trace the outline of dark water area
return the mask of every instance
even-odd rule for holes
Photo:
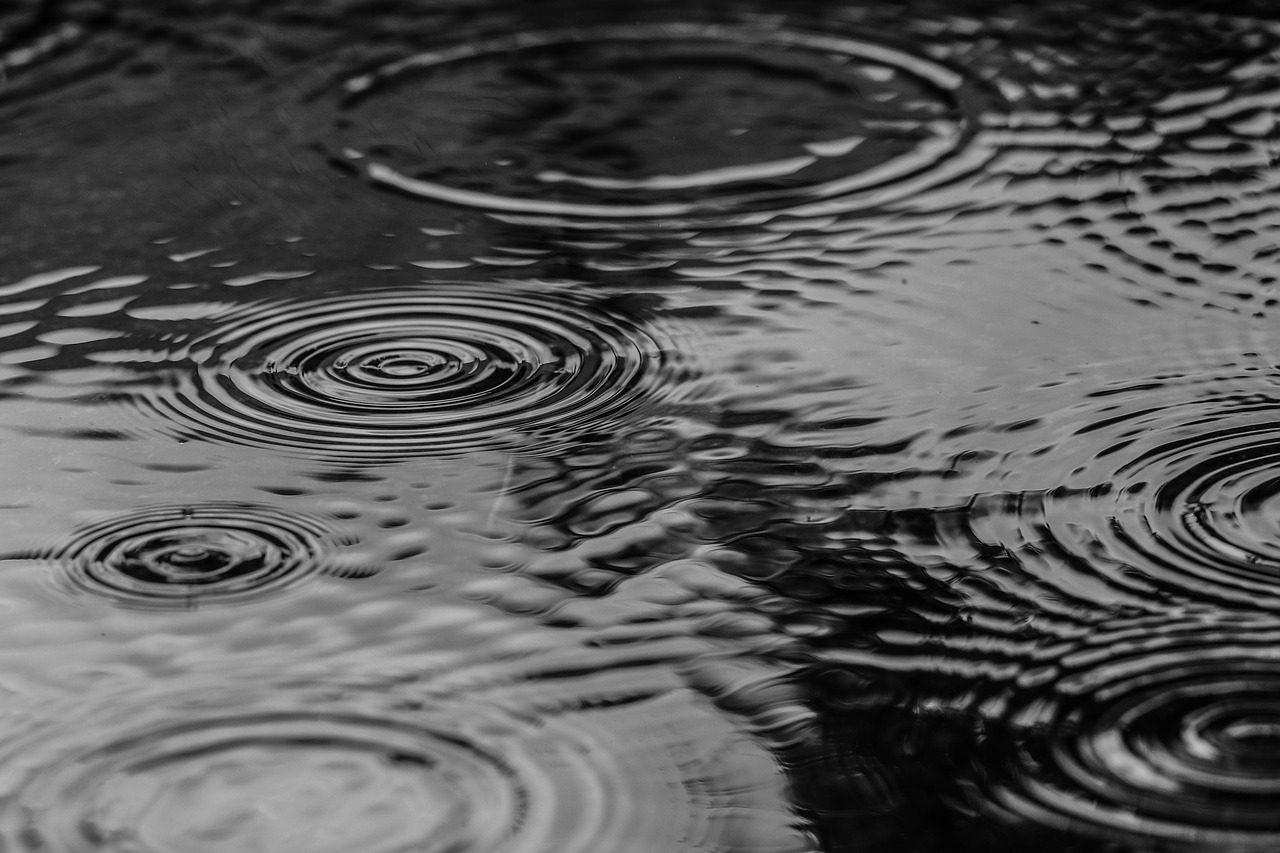
[[[1280,847],[1280,298],[1280,13],[1267,2],[570,2],[473,0],[5,0],[0,23],[0,849],[145,853],[652,853],[1273,851]]]

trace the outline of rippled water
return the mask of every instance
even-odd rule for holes
[[[0,7],[0,536],[0,846],[7,850],[524,853],[590,851],[1246,851],[1280,846],[1280,353],[1274,345],[1280,241],[1280,17],[1264,2],[881,3],[389,1],[13,0]]]

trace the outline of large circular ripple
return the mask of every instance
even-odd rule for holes
[[[1144,434],[1141,420],[1129,426],[1126,438],[1108,446],[1076,479],[1096,478],[1094,487],[1058,489],[1012,496],[978,498],[975,507],[975,527],[981,538],[1009,547],[1043,581],[1074,595],[1112,604],[1124,602],[1145,607],[1157,599],[1177,603],[1205,602],[1247,609],[1280,607],[1280,432],[1268,414],[1208,412],[1199,423],[1174,424],[1159,416],[1163,429]]]
[[[560,696],[543,695],[546,711],[530,706],[517,688],[491,702],[407,696],[386,685],[375,692],[267,684],[268,692],[241,681],[167,695],[140,685],[115,696],[90,695],[57,711],[17,720],[11,708],[0,752],[0,838],[8,849],[128,853],[211,853],[234,850],[274,853],[524,853],[693,848],[710,851],[752,849],[767,853],[800,853],[804,838],[789,827],[779,774],[771,758],[687,694],[608,689],[611,705],[598,708],[571,693],[582,686],[559,684]]]
[[[519,287],[451,285],[360,293],[254,305],[221,317],[214,332],[190,347],[197,364],[189,380],[170,389],[144,393],[145,406],[173,421],[183,437],[267,447],[311,456],[385,458],[465,452],[489,446],[555,440],[587,429],[605,428],[635,410],[681,396],[691,376],[678,340],[660,325],[643,322],[612,302]]]
[[[29,811],[41,813],[39,837],[55,849],[209,853],[231,849],[325,853],[453,850],[465,843],[487,848],[508,833],[524,805],[525,793],[513,785],[512,772],[500,760],[448,735],[371,718],[277,715],[213,720],[142,733],[79,756],[74,765],[55,770],[22,797]]]
[[[977,776],[966,787],[982,811],[1008,822],[1148,846],[1162,842],[1160,849],[1235,850],[1274,850],[1280,843],[1280,813],[1275,807],[1280,788],[1280,627],[1273,620],[1263,624],[1213,624],[1211,617],[1153,620],[1099,631],[1086,646],[1062,658],[1059,672],[1048,688],[1028,690],[1009,710],[1009,727],[985,736],[975,761]]]
[[[198,503],[187,505],[147,507],[106,518],[78,529],[67,541],[37,557],[53,560],[61,569],[56,580],[72,592],[94,594],[125,605],[144,607],[189,607],[218,602],[240,602],[265,596],[299,582],[325,568],[330,551],[343,541],[322,519],[249,504],[225,503]]]
[[[418,197],[517,217],[593,227],[639,219],[673,226],[761,222],[781,213],[810,215],[885,203],[944,180],[967,168],[961,153],[975,131],[959,74],[929,59],[874,42],[772,27],[669,23],[585,27],[516,33],[413,55],[345,80],[329,140],[336,159],[363,172],[374,184]]]

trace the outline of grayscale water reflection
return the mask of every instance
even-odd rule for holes
[[[358,851],[1202,851],[1275,849],[1280,692],[1277,654],[1280,362],[1272,331],[1280,228],[1280,18],[1263,2],[880,3],[391,1],[18,0],[0,10],[0,408],[5,478],[0,483],[0,838],[13,850]]]

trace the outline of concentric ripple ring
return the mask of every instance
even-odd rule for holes
[[[1098,456],[1107,467],[1098,486],[1089,489],[1063,488],[1016,498],[980,498],[975,506],[981,538],[1000,542],[1027,559],[1026,566],[1054,585],[1081,587],[1068,579],[1077,572],[1086,584],[1099,580],[1134,603],[1163,599],[1273,610],[1280,607],[1280,431],[1268,422],[1253,419],[1207,431],[1185,429],[1145,436],[1143,442]]]
[[[1212,620],[1188,620],[1170,625],[1168,619],[1100,632],[1086,647],[1062,659],[1062,673],[1047,691],[1034,690],[1011,709],[1012,730],[987,738],[976,764],[994,772],[981,784],[984,810],[1011,820],[1109,839],[1160,839],[1201,849],[1274,849],[1280,842],[1280,816],[1273,807],[1280,790],[1280,656],[1275,652],[1279,636],[1277,623],[1212,626]]]
[[[308,850],[318,853],[358,850],[380,853],[409,850],[494,849],[519,823],[528,793],[514,785],[513,770],[497,758],[452,735],[384,719],[329,715],[276,714],[208,720],[142,733],[108,743],[51,772],[21,795],[38,831],[30,832],[57,849],[71,851],[98,849],[155,853],[196,853],[230,849]]]
[[[364,686],[311,680],[275,660],[276,676],[237,666],[232,685],[224,668],[199,676],[177,675],[178,686],[107,681],[56,704],[30,702],[5,708],[6,734],[0,738],[0,841],[6,848],[119,853],[220,853],[227,850],[396,853],[571,853],[630,848],[637,837],[656,849],[677,849],[695,838],[698,849],[800,853],[803,837],[787,828],[781,778],[767,754],[685,692],[636,696],[634,681],[621,696],[614,684],[578,695],[563,681],[484,685],[491,662],[454,671],[469,689],[439,681],[405,689],[385,682]],[[592,703],[604,697],[616,700],[603,709]]]
[[[74,593],[88,593],[133,607],[187,607],[216,602],[240,602],[272,594],[324,569],[329,551],[344,541],[322,519],[249,504],[213,503],[149,507],[111,516],[77,530],[68,541],[36,557],[53,560],[62,568],[57,581]]]
[[[220,317],[216,330],[190,348],[197,365],[189,380],[178,388],[144,395],[143,404],[177,424],[183,437],[266,447],[295,454],[361,459],[461,453],[484,447],[563,438],[585,429],[606,427],[631,411],[685,394],[690,376],[679,341],[660,324],[646,323],[618,306],[625,304],[556,291],[510,285],[501,289],[455,284],[408,290],[378,290],[304,300],[258,304]]]
[[[667,23],[524,32],[413,55],[344,81],[340,116],[332,133],[336,157],[363,172],[375,184],[417,197],[521,217],[592,226],[627,220],[662,220],[662,226],[763,222],[783,212],[799,216],[884,203],[938,181],[963,164],[957,156],[974,135],[959,74],[926,58],[873,42],[783,29],[715,24]],[[705,89],[724,86],[718,114],[707,115]],[[795,93],[766,105],[759,93],[794,86]],[[415,88],[403,103],[399,91],[421,80],[438,90]],[[744,84],[752,75],[765,75],[771,86]],[[732,138],[738,134],[751,145],[741,152]],[[732,69],[722,80],[715,76],[715,67]]]

